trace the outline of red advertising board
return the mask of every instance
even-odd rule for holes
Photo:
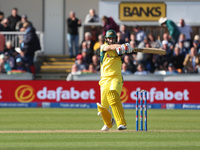
[[[48,102],[77,103],[95,103],[100,101],[100,88],[97,81],[52,81],[39,81],[35,80],[31,81],[14,81],[8,80],[10,81],[0,81],[0,102],[20,102],[24,103],[35,102]],[[135,103],[136,95],[136,90],[143,90],[143,89],[148,91],[147,99],[149,104],[165,103],[184,104],[200,104],[200,99],[198,94],[200,85],[200,82],[152,82],[154,81],[149,82],[143,81],[145,82],[125,81],[122,92],[121,97],[123,103]]]

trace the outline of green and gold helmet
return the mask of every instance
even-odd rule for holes
[[[113,37],[117,37],[117,35],[115,31],[111,29],[112,30],[108,30],[106,33],[105,38]]]

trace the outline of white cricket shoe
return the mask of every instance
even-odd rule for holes
[[[104,125],[101,130],[102,131],[108,131],[110,128],[106,125]],[[111,119],[112,125],[115,125],[116,123],[115,119],[113,118]]]
[[[127,127],[123,125],[119,125],[118,130],[123,130],[127,129]]]
[[[100,116],[102,115],[101,112],[98,112],[97,115]]]
[[[107,125],[104,125],[101,130],[102,131],[108,131],[110,128],[109,129]]]

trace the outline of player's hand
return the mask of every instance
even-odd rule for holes
[[[116,51],[119,56],[125,54],[126,53],[125,44],[121,45],[120,47],[116,48]]]
[[[133,49],[129,43],[125,43],[126,54],[127,53],[132,53],[133,51]]]

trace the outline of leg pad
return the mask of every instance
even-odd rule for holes
[[[103,119],[104,124],[108,126],[108,128],[111,128],[112,126],[112,121],[111,123],[112,119],[111,112],[100,104],[98,103],[97,102],[98,114],[101,114]]]
[[[121,102],[120,97],[116,90],[110,90],[107,95],[108,102],[112,109],[113,114],[117,124],[117,126],[122,125],[126,126],[126,122],[124,118],[124,110]]]

